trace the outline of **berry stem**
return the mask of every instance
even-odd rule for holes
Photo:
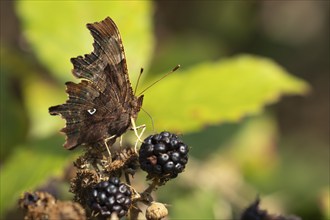
[[[129,185],[131,185],[130,178],[129,179],[129,174],[125,172],[124,172],[126,183]]]

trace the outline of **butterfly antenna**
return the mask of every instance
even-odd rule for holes
[[[141,68],[140,73],[138,77],[134,92],[134,96],[135,96],[139,82],[141,77],[144,70],[145,69]]]
[[[153,132],[155,131],[153,118],[152,117],[147,111],[142,108],[141,108],[148,116],[150,119],[152,124],[152,128]]]
[[[174,72],[181,67],[180,66],[178,63],[178,65],[174,67],[171,71],[167,73],[159,79],[154,82],[150,85],[146,87],[143,91],[138,94],[140,95],[144,93],[144,92],[157,83],[169,75]]]

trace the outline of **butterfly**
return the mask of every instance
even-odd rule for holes
[[[94,40],[93,45],[94,49],[91,53],[71,59],[73,66],[72,74],[76,77],[82,79],[80,83],[66,82],[66,91],[68,95],[68,99],[65,104],[50,107],[48,112],[52,115],[61,115],[66,121],[66,126],[60,130],[66,134],[65,148],[70,150],[82,145],[90,145],[96,143],[114,144],[116,138],[119,137],[130,128],[135,127],[134,121],[135,121],[142,105],[143,99],[143,95],[135,96],[129,79],[124,49],[119,31],[116,25],[112,19],[108,17],[102,21],[86,25]]]

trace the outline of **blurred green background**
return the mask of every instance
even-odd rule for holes
[[[0,205],[1,219],[19,218],[15,206],[20,195],[25,191],[39,189],[48,190],[60,199],[69,199],[73,196],[68,192],[68,183],[65,179],[66,169],[82,150],[67,151],[63,148],[64,138],[58,131],[64,124],[64,120],[48,115],[48,107],[62,103],[66,100],[64,81],[78,81],[71,74],[70,58],[92,52],[92,38],[85,27],[86,23],[99,21],[108,16],[114,19],[122,35],[132,84],[134,86],[141,67],[146,68],[138,92],[180,63],[182,68],[157,84],[146,92],[143,107],[153,118],[156,132],[167,130],[181,134],[182,139],[191,147],[190,160],[185,172],[159,189],[156,195],[157,201],[169,204],[170,219],[238,219],[241,211],[259,195],[262,201],[260,205],[271,213],[295,214],[305,219],[329,219],[329,10],[329,1],[115,1],[111,2],[103,1],[1,1],[1,118]],[[154,132],[147,114],[141,110],[138,121],[147,125],[147,134]],[[134,180],[133,184],[144,184],[145,173],[140,173]]]

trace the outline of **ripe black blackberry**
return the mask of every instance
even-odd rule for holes
[[[148,178],[150,179],[155,177],[162,179],[169,179],[174,178],[183,171],[188,160],[188,153],[189,149],[187,145],[182,142],[176,135],[169,132],[164,131],[159,134],[151,135],[145,139],[139,151],[139,161],[141,168],[148,173]]]
[[[103,181],[95,185],[92,189],[92,193],[90,203],[91,208],[95,213],[99,213],[103,216],[110,216],[112,213],[116,213],[119,218],[125,216],[131,205],[131,197],[132,193],[129,187],[125,184],[120,182],[119,178],[115,177],[111,177],[108,181]]]
[[[291,215],[287,216],[270,214],[265,210],[260,209],[259,205],[260,203],[260,199],[258,196],[255,201],[248,207],[244,210],[241,216],[240,220],[301,220],[301,218],[297,216]]]

